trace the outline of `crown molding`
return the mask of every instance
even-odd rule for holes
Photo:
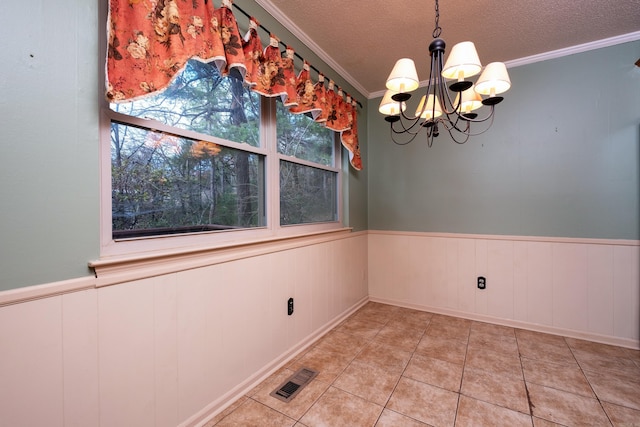
[[[283,25],[307,47],[357,90],[368,99],[380,98],[384,95],[385,90],[369,92],[352,76],[318,45],[300,28],[287,16],[269,0],[256,0],[256,3]],[[630,33],[621,35],[543,53],[529,56],[505,62],[507,68],[512,68],[593,50],[613,46],[619,44],[640,40],[640,31]],[[428,81],[421,81],[420,86],[427,86]]]
[[[630,33],[578,45],[521,58],[505,62],[507,68],[513,68],[534,63],[562,57],[597,49],[608,47],[629,42],[640,40],[640,31]],[[378,98],[384,96],[385,90],[371,92],[368,99]],[[420,81],[420,87],[427,87],[428,81]]]
[[[619,44],[640,40],[640,31],[625,34],[609,38],[586,43],[565,48],[526,57],[505,62],[507,68],[512,68],[525,65],[571,55],[597,49],[613,46]]]
[[[368,99],[372,96],[363,86],[318,45],[301,29],[287,16],[279,9],[268,0],[256,0],[256,3],[272,16],[286,28],[306,46],[338,74],[342,78]],[[326,78],[331,78],[327,74]]]

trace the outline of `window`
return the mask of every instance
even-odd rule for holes
[[[278,152],[282,155],[279,166],[280,198],[280,225],[288,225],[332,221],[337,221],[337,172],[331,169],[335,162],[335,133],[305,115],[293,114],[278,99],[277,106],[277,142]]]
[[[103,130],[103,188],[110,190],[103,192],[103,256],[132,252],[205,244],[209,244],[340,227],[340,151],[336,134],[305,115],[293,114],[276,98],[263,98],[246,88],[238,78],[220,75],[214,66],[192,60],[167,89],[151,97],[120,104],[111,104],[106,112]]]

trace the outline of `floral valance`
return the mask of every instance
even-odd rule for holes
[[[216,67],[222,75],[234,75],[242,79],[249,88],[267,97],[280,97],[292,113],[309,115],[327,127],[340,133],[343,146],[348,150],[351,164],[357,171],[362,168],[357,132],[357,102],[337,88],[331,79],[326,83],[321,72],[317,82],[311,81],[308,62],[304,61],[301,71],[296,75],[294,67],[295,52],[289,47],[281,54],[279,38],[271,33],[269,43],[264,49],[258,33],[259,23],[252,17],[245,37],[240,34],[230,0],[222,0],[221,8],[215,8],[212,0],[109,0],[108,51],[106,67],[106,99],[114,103],[125,102],[151,95],[166,88],[177,74],[182,71],[189,59],[197,59]]]

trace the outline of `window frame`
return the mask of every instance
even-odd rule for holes
[[[228,247],[230,245],[239,245],[334,231],[344,228],[343,187],[345,170],[342,161],[342,147],[338,131],[333,133],[334,159],[332,166],[327,166],[281,154],[277,151],[276,114],[276,99],[260,96],[261,113],[260,118],[260,145],[257,147],[167,125],[155,120],[134,117],[111,110],[106,101],[102,101],[100,116],[100,259],[106,259],[149,254],[166,253]],[[114,240],[112,235],[111,126],[112,121],[148,128],[194,139],[208,141],[223,146],[264,156],[265,204],[266,225],[262,227],[140,237]],[[328,171],[336,174],[336,199],[337,217],[335,221],[280,226],[280,170],[279,165],[281,160]]]

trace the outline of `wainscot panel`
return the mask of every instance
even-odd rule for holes
[[[640,349],[640,242],[627,240],[586,239],[401,232],[369,231],[369,293],[371,300],[485,321]],[[486,278],[486,289],[478,289],[476,279],[481,276]]]
[[[317,339],[367,301],[367,233],[335,233],[332,237],[285,245],[276,243],[276,249],[250,254],[245,250],[239,258],[214,259],[211,264],[150,275],[142,262],[143,277],[106,286],[97,279],[48,284],[0,294],[0,424],[15,427],[40,425],[55,426],[75,425],[126,426],[201,426]],[[287,315],[287,299],[294,298],[294,314]],[[133,268],[127,268],[127,274],[138,275]]]

